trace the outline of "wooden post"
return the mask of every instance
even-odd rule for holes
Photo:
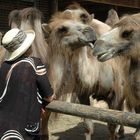
[[[140,128],[140,114],[138,114],[127,112],[118,111],[114,110],[106,109],[97,108],[84,105],[77,104],[65,102],[59,101],[53,101],[46,107],[47,109],[54,112],[66,114],[75,116],[87,118],[101,121],[106,122],[114,123],[117,124],[121,124],[126,126],[137,127],[135,128]]]

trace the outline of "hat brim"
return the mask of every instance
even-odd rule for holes
[[[24,54],[29,48],[34,40],[35,36],[35,32],[33,30],[29,30],[27,31],[23,31],[26,33],[26,37],[24,41],[23,42],[20,47],[13,52],[6,51],[5,58],[6,61],[14,61],[15,60]]]

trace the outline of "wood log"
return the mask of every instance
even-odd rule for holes
[[[140,128],[140,114],[137,114],[129,112],[117,111],[118,110],[105,109],[97,108],[84,105],[71,103],[59,101],[54,101],[50,103],[46,106],[46,110],[47,109],[54,112],[66,114],[75,116],[87,118],[101,121],[106,122],[117,124],[121,124],[125,126],[135,127],[136,128]]]

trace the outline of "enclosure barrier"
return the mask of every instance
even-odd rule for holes
[[[140,128],[140,114],[138,114],[127,112],[112,110],[108,109],[104,109],[92,107],[84,105],[71,103],[59,101],[53,101],[46,107],[47,109],[54,112],[66,114],[75,116],[87,118],[101,121],[106,122],[112,123],[126,125],[124,126],[129,126],[133,127]]]

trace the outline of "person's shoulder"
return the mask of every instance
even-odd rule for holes
[[[31,63],[28,62],[28,60],[26,61],[27,60],[23,61],[25,60],[21,61],[23,60],[20,61],[16,63],[15,62],[15,66],[19,67],[30,68],[32,67]]]
[[[30,59],[31,59],[36,63],[42,63],[41,59],[37,57],[30,57]]]
[[[40,58],[35,57],[31,57],[31,60],[32,58],[36,67],[41,66],[43,66],[47,68],[48,67],[46,63],[45,65]]]

